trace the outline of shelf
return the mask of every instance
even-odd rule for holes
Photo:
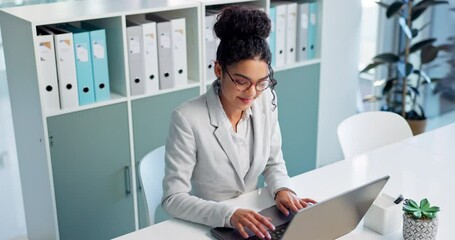
[[[284,71],[288,70],[305,66],[309,66],[315,64],[320,64],[321,60],[322,59],[316,58],[318,59],[314,59],[301,62],[297,62],[293,64],[285,65],[287,66],[278,67],[274,67],[274,72],[277,72]]]
[[[111,92],[111,99],[107,101],[100,102],[96,102],[88,105],[75,107],[70,109],[62,109],[58,111],[51,112],[46,114],[46,117],[51,117],[79,111],[106,106],[115,104],[128,101],[128,98]],[[195,81],[190,79],[187,85],[174,88],[170,89],[160,90],[159,91],[147,94],[135,96],[130,97],[131,100],[135,100],[153,96],[175,92],[186,89],[188,89],[200,86],[200,82]]]
[[[109,5],[104,1],[87,1],[61,2],[49,4],[23,6],[7,8],[1,10],[3,11],[17,17],[32,23],[37,26],[64,22],[79,21],[90,19],[99,19],[118,16],[125,14],[136,14],[144,12],[153,12],[193,7],[197,7],[199,3],[194,1],[184,0],[152,1],[139,1],[118,0],[114,1],[109,1]]]
[[[200,3],[204,6],[209,6],[222,5],[235,4],[239,4],[243,3],[252,4],[260,7],[263,2],[255,0],[199,0]]]
[[[61,115],[74,112],[101,107],[115,104],[128,101],[127,100],[127,98],[123,96],[113,93],[111,93],[111,99],[106,101],[98,102],[93,103],[88,105],[75,107],[76,108],[66,109],[62,109],[58,111],[52,112],[46,114],[46,117],[49,117]]]
[[[188,84],[184,86],[177,87],[170,89],[159,90],[159,91],[142,95],[133,96],[132,95],[131,100],[135,100],[158,95],[165,94],[182,90],[191,88],[198,87],[200,86],[200,82],[195,81],[190,79]]]

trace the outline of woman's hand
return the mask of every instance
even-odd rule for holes
[[[244,238],[250,237],[246,231],[246,227],[250,230],[258,237],[262,239],[266,238],[271,240],[271,237],[267,229],[274,230],[275,228],[268,218],[261,215],[254,211],[246,209],[237,209],[232,216],[230,221],[233,227],[234,226]]]
[[[289,214],[289,210],[290,210],[295,213],[299,211],[299,210],[308,206],[310,205],[308,204],[313,204],[318,203],[314,200],[309,198],[302,198],[302,199],[297,196],[291,191],[287,189],[283,189],[285,190],[280,190],[276,195],[275,201],[278,208],[284,215],[288,216]]]

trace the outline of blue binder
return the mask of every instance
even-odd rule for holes
[[[75,54],[76,70],[78,89],[79,105],[85,105],[96,102],[95,101],[94,86],[92,66],[91,52],[90,43],[90,38],[89,33],[83,30],[68,24],[63,24],[65,25],[58,26],[72,32],[73,34],[74,50]]]
[[[97,102],[102,101],[109,100],[110,98],[109,68],[108,67],[108,58],[106,40],[106,35],[105,30],[89,24],[83,22],[82,28],[89,31],[90,41],[91,54],[93,77],[94,85],[95,99]]]
[[[269,10],[269,16],[271,20],[271,24],[272,26],[271,31],[269,37],[269,45],[271,53],[271,66],[274,67],[276,66],[276,58],[275,53],[276,43],[276,30],[275,32],[276,25],[275,27],[276,21],[276,9],[275,7],[271,7]]]
[[[316,55],[316,49],[317,45],[316,40],[317,36],[317,27],[318,13],[317,15],[318,7],[318,3],[316,2],[312,2],[310,3],[309,4],[309,14],[308,35],[308,59],[314,59]]]

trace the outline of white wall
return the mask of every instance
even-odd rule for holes
[[[347,1],[333,0],[323,0],[323,7],[321,57],[321,73],[318,126],[318,132],[317,167],[322,166],[344,159],[337,139],[336,130],[339,123],[347,117],[356,113],[356,101],[358,86],[358,64],[361,10],[361,0],[351,0]]]
[[[22,195],[17,157],[14,136],[13,126],[8,92],[6,80],[6,74],[4,70],[0,70],[0,239],[5,240],[13,239],[17,240],[25,237],[27,233]],[[3,54],[0,54],[0,58],[3,58]]]

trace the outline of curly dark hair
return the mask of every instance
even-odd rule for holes
[[[276,107],[274,100],[275,100],[274,88],[277,83],[273,76],[273,70],[271,66],[271,52],[266,39],[269,35],[271,30],[271,21],[266,12],[254,7],[246,5],[232,5],[222,9],[221,13],[217,17],[217,21],[214,26],[214,31],[217,37],[221,40],[216,53],[217,60],[224,69],[228,66],[243,60],[259,58],[267,63],[269,70],[269,75],[271,82],[270,88],[272,92],[273,96],[272,104]]]

